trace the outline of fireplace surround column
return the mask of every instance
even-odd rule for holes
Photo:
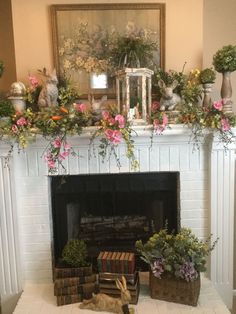
[[[212,242],[217,236],[219,239],[217,244],[211,255],[211,266],[210,277],[220,295],[225,302],[228,308],[232,308],[233,288],[233,253],[234,247],[233,243],[234,235],[234,202],[235,180],[235,155],[236,145],[235,143],[230,145],[227,150],[219,142],[216,137],[215,137],[212,143],[212,151],[209,159],[210,161],[210,180],[211,184],[210,189],[210,205],[211,211],[210,228],[212,236]]]

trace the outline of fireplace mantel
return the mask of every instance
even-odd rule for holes
[[[152,147],[150,126],[134,126],[135,153],[140,165],[139,172],[164,171],[176,171],[180,173],[180,188],[181,226],[190,227],[197,236],[204,239],[212,232],[213,238],[220,237],[215,250],[211,253],[209,276],[228,307],[232,306],[233,270],[234,192],[235,176],[235,155],[236,145],[232,143],[226,153],[215,136],[210,134],[205,142],[199,145],[199,149],[194,150],[193,144],[189,143],[191,131],[182,125],[173,125],[161,135],[154,135]],[[0,292],[3,297],[14,294],[21,290],[26,282],[48,282],[52,281],[51,258],[51,219],[49,179],[47,168],[41,157],[47,142],[38,136],[35,143],[30,144],[26,151],[18,153],[15,149],[6,166],[6,158],[9,147],[1,143],[0,152],[0,204],[1,209],[0,230],[3,230],[0,240],[0,247],[5,249],[0,251]],[[119,145],[118,152],[122,168],[117,168],[116,162],[113,157],[103,162],[98,150],[99,141],[95,140],[93,154],[90,156],[89,147],[90,136],[95,127],[89,127],[79,136],[72,136],[69,140],[78,156],[70,156],[65,163],[66,172],[60,168],[58,174],[65,174],[70,175],[79,174],[131,172],[130,162],[125,155],[125,145]]]

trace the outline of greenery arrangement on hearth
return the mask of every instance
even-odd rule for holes
[[[188,282],[196,280],[200,273],[201,272],[206,271],[206,258],[208,255],[214,248],[217,242],[217,240],[210,244],[211,236],[205,241],[200,240],[192,233],[191,229],[183,228],[176,234],[168,232],[167,227],[150,237],[148,241],[144,243],[140,240],[136,241],[136,250],[140,253],[143,260],[150,265],[151,270],[155,277],[160,279],[165,275],[173,276],[179,279],[182,279]]]

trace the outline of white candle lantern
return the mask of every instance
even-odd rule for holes
[[[145,68],[125,68],[118,71],[116,78],[116,93],[118,106],[118,110],[123,114],[127,114],[128,118],[136,124],[142,123],[146,123],[148,115],[150,116],[151,110],[151,96],[152,76],[154,72],[152,70]]]

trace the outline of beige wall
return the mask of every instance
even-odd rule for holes
[[[16,80],[15,60],[14,47],[13,31],[12,27],[11,4],[11,0],[0,1],[0,60],[4,61],[5,70],[3,75],[0,79],[0,91],[8,91],[10,86],[12,82]]]
[[[34,73],[40,68],[45,67],[49,69],[53,67],[52,46],[51,30],[49,8],[50,4],[63,4],[68,1],[60,0],[55,1],[51,0],[12,0],[13,17],[13,21],[15,41],[16,61],[17,79],[24,81],[29,72]],[[202,62],[202,57],[203,31],[202,27],[203,23],[203,0],[165,0],[156,2],[166,2],[166,69],[172,69],[181,70],[185,61],[187,63],[186,70],[201,66]],[[79,3],[79,0],[69,0],[69,3]],[[100,1],[96,1],[96,3],[104,3],[104,0]],[[92,1],[86,1],[86,3],[92,3]],[[128,1],[136,3],[140,1]],[[105,1],[108,3],[113,1]],[[139,2],[145,2],[144,0]],[[146,2],[152,2],[148,0]]]
[[[212,62],[212,57],[216,51],[225,45],[231,44],[236,46],[236,0],[204,0],[203,29],[204,29],[203,36],[203,66],[206,67],[211,66]],[[220,98],[221,74],[218,73],[216,83],[214,87],[213,93],[213,97],[216,99]],[[234,112],[236,112],[236,71],[231,74],[232,82],[233,94],[232,99],[234,103]]]

